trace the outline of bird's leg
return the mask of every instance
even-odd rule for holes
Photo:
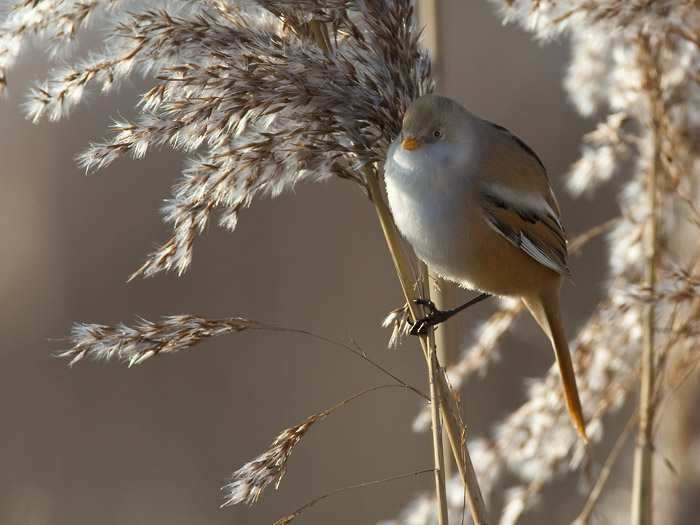
[[[491,296],[489,293],[481,293],[480,295],[455,308],[447,310],[439,310],[431,300],[427,299],[416,299],[415,303],[422,305],[429,309],[431,313],[420,319],[416,320],[410,331],[410,335],[426,335],[429,326],[435,326],[445,321],[459,312]]]

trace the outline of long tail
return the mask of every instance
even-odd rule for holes
[[[522,298],[526,305],[544,331],[550,338],[557,360],[566,400],[570,416],[583,440],[588,442],[576,380],[567,340],[561,319],[561,313],[559,303],[559,287],[545,291],[539,298]]]

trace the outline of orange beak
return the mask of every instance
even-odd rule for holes
[[[421,148],[421,141],[410,136],[403,139],[402,144],[402,149],[411,150],[415,150]]]

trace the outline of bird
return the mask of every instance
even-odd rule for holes
[[[535,152],[520,138],[505,128],[474,115],[456,100],[440,94],[428,94],[415,99],[405,111],[400,132],[388,148],[383,170],[387,199],[396,226],[419,258],[441,277],[483,294],[469,304],[491,295],[520,299],[550,340],[557,360],[567,406],[572,421],[582,439],[587,442],[586,429],[569,347],[563,325],[559,296],[563,278],[570,279],[566,235],[560,219],[560,208],[549,183],[546,168]],[[423,320],[430,324],[440,322],[465,306],[443,312],[437,311],[430,301],[421,300],[434,311]]]

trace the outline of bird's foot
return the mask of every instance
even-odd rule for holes
[[[449,311],[438,310],[434,302],[428,299],[421,298],[419,299],[415,299],[414,302],[425,307],[429,310],[428,314],[422,318],[415,321],[412,326],[409,332],[412,335],[417,335],[422,336],[427,335],[429,326],[435,326],[445,321],[451,316]]]
[[[491,296],[489,293],[481,293],[480,295],[455,308],[447,310],[439,310],[431,300],[422,298],[413,301],[427,308],[430,312],[423,318],[416,320],[409,332],[412,335],[416,335],[423,336],[427,335],[429,326],[435,326],[445,321],[459,312],[473,305],[478,303]]]

